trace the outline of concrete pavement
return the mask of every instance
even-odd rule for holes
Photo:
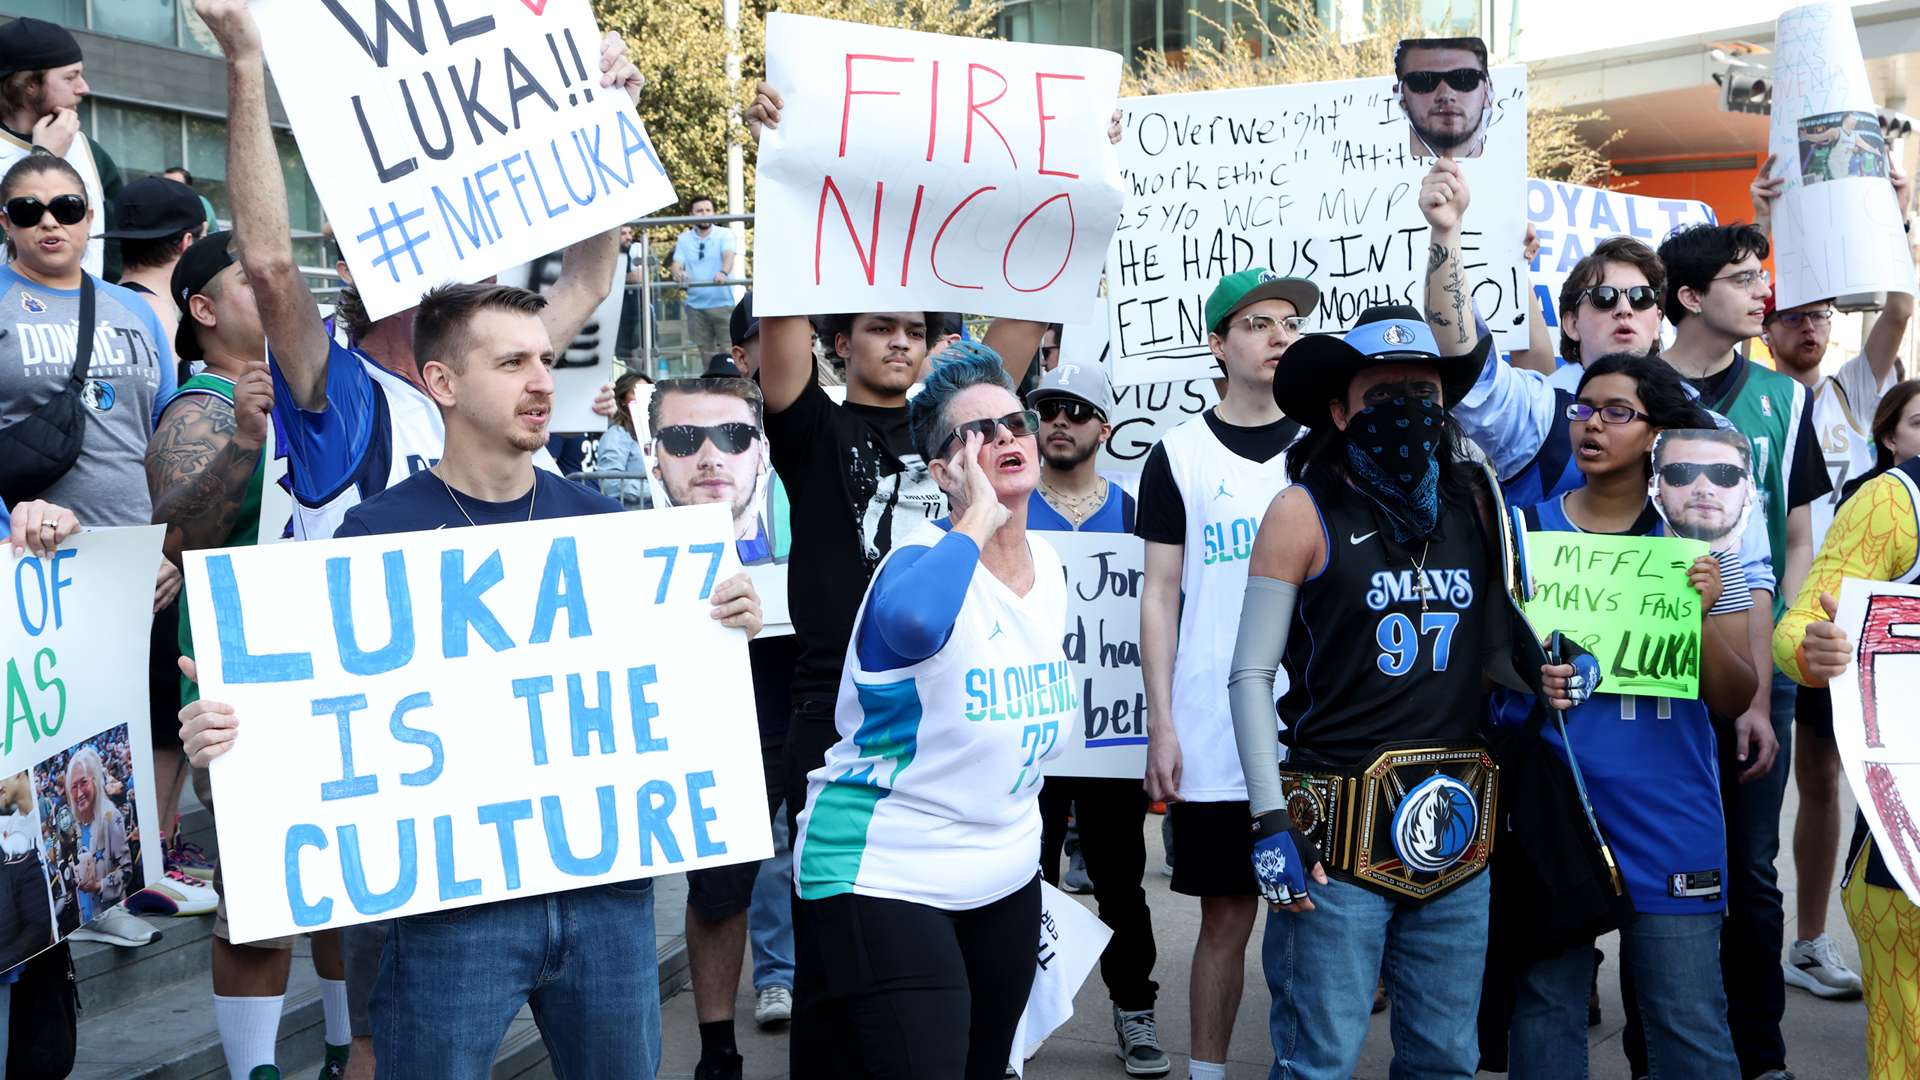
[[[1162,1042],[1175,1061],[1174,1080],[1184,1079],[1188,1040],[1187,983],[1192,946],[1198,930],[1198,904],[1168,891],[1166,878],[1152,868],[1161,866],[1159,818],[1147,819],[1149,870],[1146,885],[1160,951],[1155,975],[1160,984],[1159,1024]],[[1865,1075],[1864,1008],[1860,1001],[1828,1003],[1789,987],[1785,1023],[1790,1065],[1800,1080],[1857,1080]],[[1122,1080],[1105,992],[1096,970],[1078,995],[1075,1016],[1047,1042],[1025,1071],[1031,1080]],[[1229,1055],[1228,1076],[1240,1080],[1264,1077],[1272,1059],[1264,1019],[1269,998],[1258,960],[1263,926],[1257,926],[1249,948],[1243,995]],[[1617,943],[1610,937],[1599,944],[1608,956],[1600,978],[1603,1022],[1588,1033],[1593,1080],[1630,1080],[1620,1042],[1623,1019],[1618,988]],[[758,1031],[753,1023],[751,986],[744,986],[738,1000],[738,1033],[748,1080],[777,1080],[787,1077],[785,1033]],[[690,992],[681,992],[663,1006],[666,1050],[663,1077],[689,1077],[698,1056],[698,1040]],[[1387,1077],[1391,1055],[1391,1010],[1374,1017],[1356,1078]],[[1790,836],[1798,799],[1790,783],[1783,815],[1780,866],[1788,936],[1792,937],[1797,903]],[[1857,967],[1857,950],[1835,893],[1827,927],[1847,961]],[[1854,803],[1843,785],[1843,821],[1850,830]]]

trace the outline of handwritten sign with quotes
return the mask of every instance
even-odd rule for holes
[[[1126,533],[1040,532],[1059,554],[1066,570],[1069,610],[1064,646],[1080,686],[1081,718],[1063,744],[1063,753],[1047,765],[1048,775],[1143,778],[1147,737],[1147,711],[1139,647],[1140,590],[1144,579],[1144,540]]]
[[[1318,311],[1306,312],[1308,332],[1344,331],[1366,307],[1391,303],[1421,304],[1427,267],[1427,224],[1416,202],[1419,184],[1434,162],[1411,152],[1406,118],[1394,96],[1392,75],[1364,79],[1122,99],[1124,134],[1119,153],[1127,201],[1106,258],[1116,385],[1208,378],[1218,373],[1207,347],[1204,301],[1220,277],[1255,266],[1313,280],[1322,291]],[[1525,69],[1495,68],[1484,152],[1460,163],[1472,191],[1463,236],[1474,304],[1504,350],[1526,346],[1528,306],[1521,251],[1526,219]]]

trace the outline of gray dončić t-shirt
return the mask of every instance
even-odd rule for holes
[[[73,468],[39,497],[72,509],[87,527],[145,525],[151,521],[151,503],[143,464],[155,416],[176,385],[174,353],[151,309],[135,293],[95,278],[95,340],[83,397],[88,409],[82,453]],[[75,359],[81,291],[51,289],[26,280],[12,266],[0,266],[0,426],[11,425],[64,388]]]

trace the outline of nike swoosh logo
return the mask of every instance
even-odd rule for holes
[[[1377,530],[1363,535],[1356,535],[1350,534],[1349,539],[1351,545],[1358,545],[1377,535]]]

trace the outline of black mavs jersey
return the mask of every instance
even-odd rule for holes
[[[1301,764],[1361,765],[1384,743],[1411,739],[1458,744],[1475,736],[1485,716],[1484,660],[1490,628],[1485,594],[1501,587],[1474,505],[1444,501],[1438,535],[1429,543],[1397,544],[1373,503],[1341,481],[1313,475],[1302,481],[1320,514],[1327,551],[1326,568],[1302,584],[1283,663],[1291,681],[1277,708],[1285,725],[1281,738]]]

